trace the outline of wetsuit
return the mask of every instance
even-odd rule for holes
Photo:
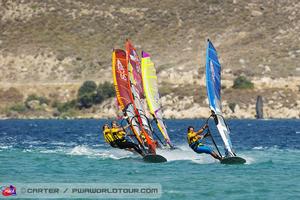
[[[133,149],[140,154],[143,155],[143,153],[137,144],[134,143],[129,141],[125,138],[126,133],[123,131],[119,131],[119,128],[112,128],[111,130],[112,136],[117,147],[121,149],[125,149],[130,148],[128,149]]]
[[[188,142],[190,147],[197,153],[202,153],[211,154],[213,153],[213,149],[210,147],[203,144],[202,141],[201,136],[200,136],[195,132],[188,132],[187,137]]]

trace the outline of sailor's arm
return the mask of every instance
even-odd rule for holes
[[[197,135],[201,135],[205,129],[202,128],[200,129],[196,132]]]
[[[208,128],[208,125],[206,123],[201,129],[196,132],[199,136],[201,134],[205,131],[204,130]]]
[[[129,124],[123,127],[119,127],[117,130],[118,132],[123,131],[124,131],[131,125]]]
[[[131,124],[128,124],[122,128],[127,129],[130,125]]]

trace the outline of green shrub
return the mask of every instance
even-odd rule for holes
[[[77,114],[76,110],[72,109],[71,109],[66,112],[63,113],[58,117],[62,119],[67,119],[72,118],[77,116]]]
[[[99,84],[97,91],[100,92],[102,92],[102,94],[105,99],[107,98],[114,97],[115,95],[115,89],[113,84],[105,81],[103,84]]]
[[[58,104],[62,104],[57,100],[54,100],[51,105],[51,107],[56,108],[60,105]]]
[[[95,82],[91,81],[85,81],[78,91],[77,99],[79,104],[79,108],[89,108],[93,106],[94,104],[98,104],[102,102],[102,101],[106,99],[114,96],[115,94],[114,87],[112,83],[106,82],[103,83],[98,85],[98,88]]]
[[[75,109],[77,105],[77,101],[75,100],[70,100],[72,101],[68,101],[64,103],[54,102],[56,103],[52,105],[52,106],[57,108],[58,111],[62,113],[64,112],[68,112],[70,110]]]
[[[44,97],[40,96],[39,99],[40,105],[45,104],[49,105],[49,101],[50,103],[49,99],[48,99]]]
[[[252,89],[254,88],[254,84],[250,81],[245,78],[247,77],[241,76],[237,77],[234,81],[234,83],[233,88],[236,89]]]
[[[93,106],[96,94],[86,94],[84,95],[79,97],[78,101],[79,103],[79,108],[89,108]]]
[[[36,94],[32,94],[30,95],[26,98],[26,102],[28,102],[34,100],[38,100],[38,96]]]
[[[49,105],[49,101],[50,102],[47,98],[42,96],[37,96],[36,94],[32,94],[30,95],[26,98],[25,103],[25,104],[28,109],[30,107],[28,103],[29,103],[29,102],[34,100],[39,101],[39,105],[45,104]]]
[[[106,81],[102,84],[99,84],[97,90],[97,92],[95,96],[94,103],[100,103],[104,100],[111,97],[115,96],[115,94],[114,85]]]
[[[20,113],[26,112],[27,110],[26,106],[22,103],[17,103],[19,104],[16,104],[10,107],[9,110],[14,111]]]
[[[85,81],[79,89],[78,91],[77,100],[79,104],[79,108],[89,108],[94,104],[97,93],[97,84],[93,81]]]
[[[97,86],[95,82],[93,81],[85,81],[79,89],[78,92],[78,97],[80,98],[81,96],[90,95],[92,93],[96,93]]]
[[[37,10],[38,6],[36,5],[32,5],[31,7],[35,12]]]
[[[94,97],[93,102],[95,104],[100,104],[104,99],[104,98],[101,93],[99,93],[97,92]]]

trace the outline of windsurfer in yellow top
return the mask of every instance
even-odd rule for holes
[[[209,154],[215,158],[216,159],[221,160],[222,158],[215,152],[214,152],[212,148],[208,146],[203,144],[203,140],[205,136],[204,131],[208,126],[206,123],[201,129],[196,132],[194,131],[194,127],[190,126],[188,127],[187,138],[189,146],[197,153],[204,153]]]
[[[111,123],[112,127],[110,130],[109,127],[106,123],[106,128],[105,130],[103,126],[103,132],[105,139],[105,141],[115,148],[126,149],[132,150],[133,149],[138,153],[143,156],[144,156],[143,152],[142,151],[138,145],[134,143],[127,140],[126,138],[126,134],[125,129],[129,127],[131,125],[128,125],[124,127],[119,127],[119,126],[116,121],[114,121]]]
[[[108,124],[104,124],[102,128],[103,129],[103,133],[105,141],[105,142],[109,144],[113,147],[117,147],[117,146],[111,133],[111,130]]]

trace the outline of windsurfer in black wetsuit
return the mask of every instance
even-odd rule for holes
[[[111,135],[115,144],[116,144],[116,147],[122,149],[133,149],[142,156],[144,156],[144,154],[141,149],[138,145],[130,141],[126,138],[126,134],[125,129],[129,127],[131,125],[128,125],[124,127],[120,127],[117,123],[118,122],[114,121],[110,124],[112,125],[111,131]]]

